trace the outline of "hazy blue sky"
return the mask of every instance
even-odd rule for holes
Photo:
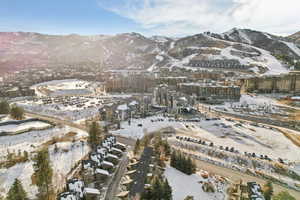
[[[285,35],[300,31],[300,22],[298,14],[300,10],[300,0],[191,0],[1,0],[0,11],[0,31],[22,31],[37,32],[55,34],[68,34],[72,33],[85,34],[113,34],[127,32],[137,32],[148,35],[167,35],[172,36],[187,35],[207,31],[222,33],[234,27],[241,28],[250,28],[277,34]]]

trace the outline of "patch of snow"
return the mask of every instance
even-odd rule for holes
[[[179,123],[175,122],[169,122],[168,119],[160,116],[156,116],[154,117],[150,117],[142,119],[132,119],[131,123],[129,126],[128,122],[122,122],[121,125],[121,129],[112,131],[110,133],[117,134],[127,137],[136,138],[142,138],[145,134],[149,133],[165,128],[172,126],[173,127],[180,127],[184,126]],[[162,121],[157,121],[158,118],[164,120]],[[142,127],[137,125],[142,124]],[[153,122],[150,121],[152,120]]]
[[[160,55],[156,55],[156,59],[160,61],[163,61],[164,59],[164,57]]]
[[[27,193],[29,198],[34,198],[38,191],[37,187],[33,184],[32,186],[31,177],[34,172],[33,166],[33,162],[31,161],[29,162],[17,164],[10,168],[6,169],[4,168],[0,169],[0,183],[1,181],[0,188],[0,195],[1,193],[4,197],[5,196],[14,182],[16,178],[20,180],[24,188]]]
[[[195,200],[225,200],[226,198],[226,185],[221,183],[218,183],[215,179],[211,178],[207,179],[202,178],[200,175],[196,174],[191,175],[187,175],[179,171],[174,168],[167,166],[165,171],[164,174],[172,188],[172,192],[173,198],[175,200],[182,200],[189,195],[194,197]],[[200,181],[206,182],[210,181],[212,183],[216,186],[216,192],[214,193],[208,193],[204,191],[203,191],[201,182]]]
[[[117,108],[117,110],[124,111],[129,109],[127,105],[128,104],[121,104],[123,105],[119,105]]]
[[[0,126],[0,133],[3,132],[16,132],[24,130],[31,128],[44,128],[50,126],[50,124],[40,121],[34,121],[32,122],[28,122],[17,125],[13,124],[9,125]]]
[[[294,43],[282,41],[281,42],[287,45],[293,52],[299,56],[300,56],[300,50]]]
[[[239,36],[240,36],[243,42],[248,44],[252,44],[252,42],[250,38],[248,36],[243,30],[239,29],[238,30]]]

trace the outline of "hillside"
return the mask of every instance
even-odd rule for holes
[[[297,44],[300,45],[300,31],[298,32],[293,34],[287,37],[288,38]]]
[[[73,34],[71,35],[49,35],[34,33],[15,32],[9,33],[0,32],[0,72],[6,72],[13,71],[33,66],[48,66],[58,64],[76,64],[89,62],[94,63],[99,63],[103,66],[114,68],[139,68],[143,69],[154,70],[160,67],[191,67],[191,65],[198,67],[197,63],[203,61],[214,67],[215,62],[231,66],[231,62],[248,70],[261,73],[277,74],[288,71],[273,55],[285,55],[295,58],[300,58],[300,51],[298,47],[288,39],[261,32],[245,29],[233,29],[222,34],[206,33],[175,39],[162,36],[154,36],[149,38],[137,33],[127,33],[115,35],[105,35],[83,36]]]

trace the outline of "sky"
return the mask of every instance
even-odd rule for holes
[[[10,32],[14,31],[35,32],[53,34],[71,34],[73,33],[86,35],[103,34],[115,34],[127,32],[137,32],[148,36],[153,35],[180,36],[190,35],[209,31],[219,33],[225,32],[233,28],[247,28],[267,32],[278,35],[288,35],[300,31],[300,0],[0,0],[0,32]]]

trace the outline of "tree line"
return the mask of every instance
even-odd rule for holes
[[[189,156],[186,156],[182,153],[181,152],[173,151],[171,155],[171,157],[170,166],[188,175],[190,175],[196,172],[196,166],[195,164]]]

